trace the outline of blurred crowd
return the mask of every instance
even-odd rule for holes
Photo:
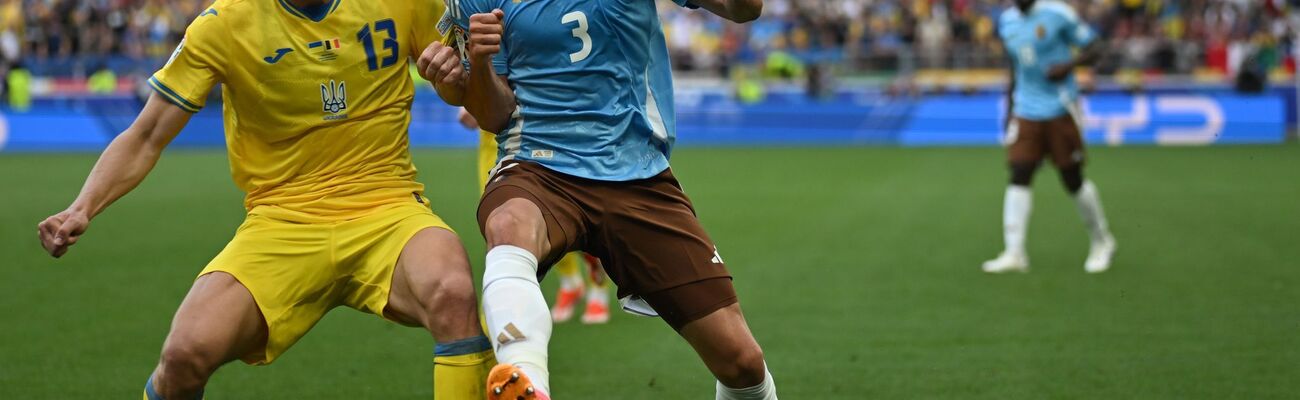
[[[1007,0],[766,0],[764,17],[746,27],[725,23],[707,13],[682,13],[669,4],[660,8],[677,68],[687,70],[726,70],[736,64],[765,64],[770,72],[785,74],[800,73],[803,65],[829,63],[855,71],[907,72],[922,69],[994,68],[1006,63],[996,31],[998,16],[1013,3]],[[1233,74],[1243,63],[1268,69],[1279,67],[1291,68],[1293,32],[1300,26],[1300,0],[1066,0],[1111,46],[1098,68],[1102,74],[1125,70],[1184,74],[1206,69]]]
[[[839,73],[872,72],[905,73],[922,69],[997,68],[1005,63],[996,32],[997,16],[1012,3],[1008,0],[766,0],[764,17],[749,25],[728,24],[706,12],[684,12],[667,0],[657,0],[677,70],[727,74],[737,65],[755,66],[779,75],[801,75],[819,65],[834,65]],[[1098,69],[1102,74],[1123,70],[1184,74],[1206,69],[1232,73],[1243,65],[1269,69],[1292,67],[1293,33],[1300,24],[1300,0],[1067,0],[1112,46]],[[113,59],[155,62],[166,57],[180,39],[187,24],[213,0],[0,0],[0,53],[7,67],[16,62],[40,65],[75,65],[53,73],[81,75]]]
[[[6,61],[24,60],[38,63],[50,60],[87,59],[91,60],[113,56],[135,59],[153,59],[166,56],[179,41],[187,25],[212,0],[0,0],[0,49]]]

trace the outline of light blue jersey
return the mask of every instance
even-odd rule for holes
[[[503,44],[493,63],[497,73],[507,77],[519,104],[507,129],[497,135],[499,160],[528,160],[565,174],[604,181],[626,181],[652,177],[667,169],[675,134],[672,75],[665,42],[654,0],[448,0],[451,19],[463,30],[468,30],[469,16],[502,8],[505,15]]]
[[[1096,39],[1094,31],[1085,23],[1080,20],[1074,10],[1062,2],[1053,0],[1038,0],[1028,13],[1023,13],[1014,6],[1003,12],[999,20],[998,31],[1015,69],[1014,116],[1030,120],[1048,120],[1069,113],[1068,107],[1078,98],[1078,90],[1072,73],[1062,82],[1050,82],[1045,75],[1052,66],[1069,61],[1073,56],[1073,48],[1086,46]]]

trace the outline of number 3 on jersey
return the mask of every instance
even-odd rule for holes
[[[572,30],[572,35],[582,41],[582,48],[577,52],[570,54],[571,63],[577,63],[586,59],[590,54],[592,50],[592,40],[588,32],[588,21],[586,15],[581,11],[575,11],[564,15],[561,20],[562,24],[567,25],[576,21],[579,26]]]

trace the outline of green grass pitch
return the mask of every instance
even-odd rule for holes
[[[999,149],[682,149],[674,160],[677,171],[733,273],[748,319],[764,349],[784,399],[936,398],[1295,398],[1300,388],[1300,145],[1267,147],[1165,148],[1094,148],[1088,175],[1098,183],[1120,245],[1111,272],[1091,277],[1081,270],[1088,242],[1073,205],[1050,170],[1039,171],[1030,238],[1031,274],[988,277],[977,266],[1000,250],[1000,213],[1005,174]],[[221,152],[172,150],[143,185],[96,220],[83,240],[61,261],[44,256],[34,236],[37,221],[69,204],[95,159],[94,155],[0,155],[0,399],[138,398],[176,308],[194,276],[222,247],[242,218],[241,196],[230,182],[225,156]],[[421,330],[397,327],[356,311],[339,308],[272,367],[226,366],[208,386],[209,398],[430,399],[432,340]],[[560,399],[712,399],[713,380],[685,343],[660,321],[617,313],[608,326],[557,325],[552,343],[552,384]],[[473,217],[476,195],[470,150],[420,150],[415,155],[436,210],[461,233],[479,275],[483,246]],[[554,279],[546,280],[546,293],[553,295]]]

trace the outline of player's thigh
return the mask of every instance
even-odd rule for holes
[[[252,211],[228,245],[205,267],[200,276],[222,273],[231,276],[247,289],[264,319],[267,329],[266,345],[240,356],[245,362],[253,364],[269,364],[290,348],[330,310],[337,305],[344,285],[338,285],[339,273],[334,267],[333,257],[339,253],[332,242],[336,236],[333,225],[296,222],[282,218],[272,210],[259,208]]]
[[[1058,169],[1083,164],[1086,159],[1086,152],[1079,124],[1070,113],[1045,123],[1048,129],[1048,148],[1053,163]]]
[[[406,242],[395,265],[388,302],[384,312],[386,318],[406,325],[423,326],[433,331],[443,329],[438,322],[439,317],[472,315],[475,307],[474,290],[468,257],[458,237],[451,231],[436,227],[428,227],[419,231]]]
[[[1008,162],[1012,165],[1021,164],[1037,163],[1044,157],[1047,143],[1044,134],[1043,123],[1016,117],[1012,122],[1011,132],[1008,134],[1007,155]]]
[[[268,335],[267,325],[249,289],[231,275],[224,272],[212,272],[197,278],[175,315],[164,346],[164,358],[173,355],[209,358],[201,361],[213,367],[259,351],[265,346]]]
[[[701,224],[690,202],[669,170],[658,176],[626,185],[613,186],[598,195],[609,199],[610,207],[599,217],[597,234],[592,236],[586,249],[599,258],[611,279],[626,293],[641,295],[712,278],[730,278],[729,274],[716,246]]]
[[[502,244],[531,245],[528,249],[538,256],[540,267],[546,269],[558,262],[565,253],[572,250],[585,237],[587,229],[589,190],[574,179],[549,170],[542,166],[526,162],[511,162],[503,164],[486,188],[478,209],[477,215],[480,228],[489,246]],[[508,238],[502,234],[517,235]]]

